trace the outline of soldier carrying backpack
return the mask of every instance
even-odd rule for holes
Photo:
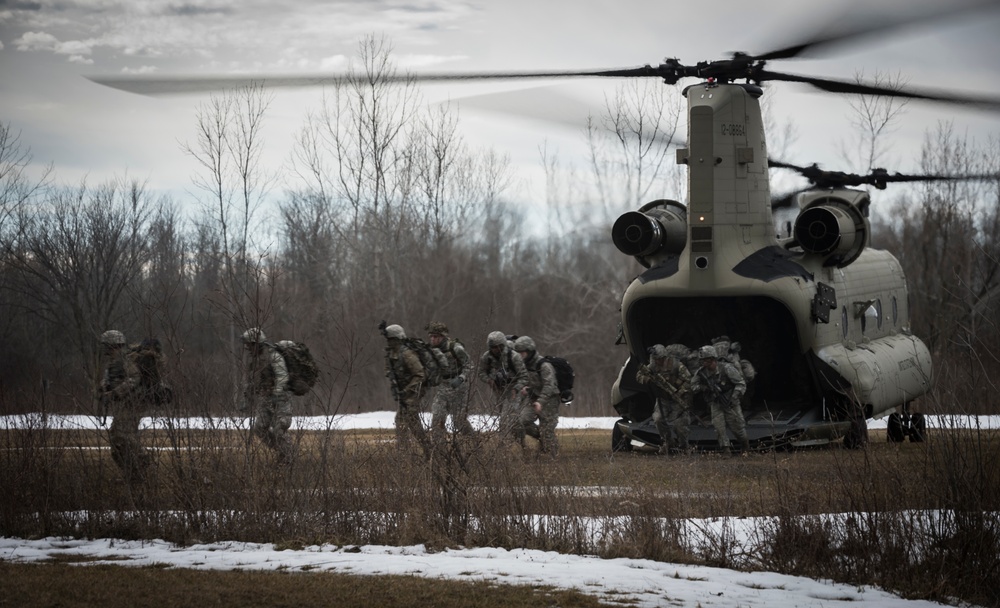
[[[138,347],[128,347],[123,333],[113,329],[101,333],[100,340],[102,351],[103,371],[96,397],[103,416],[110,410],[112,421],[109,431],[110,450],[112,459],[122,472],[126,482],[130,485],[144,481],[147,471],[153,463],[153,454],[141,446],[139,428],[145,408],[151,404],[151,392],[146,390],[150,385],[150,379],[144,375],[139,365]],[[155,369],[154,373],[159,379],[159,370]],[[153,361],[154,369],[158,361]]]
[[[515,342],[515,351],[523,358],[528,376],[528,384],[522,392],[528,398],[521,410],[519,431],[522,444],[525,435],[530,435],[539,441],[539,452],[554,457],[558,454],[558,443],[555,430],[558,423],[561,392],[555,364],[548,358],[539,356],[534,340],[527,336],[520,336]]]
[[[469,391],[465,381],[472,370],[470,358],[460,341],[450,337],[448,328],[443,322],[433,321],[426,326],[430,346],[440,352],[447,359],[447,364],[442,373],[442,380],[435,393],[431,408],[432,414],[431,433],[434,438],[439,439],[443,436],[448,416],[452,416],[452,425],[456,432],[466,436],[471,436],[473,432],[469,419]]]
[[[398,403],[394,424],[397,444],[402,447],[408,446],[411,440],[415,440],[425,452],[429,452],[430,444],[420,418],[420,405],[426,389],[426,370],[421,357],[415,349],[410,346],[413,342],[407,337],[404,328],[396,324],[388,325],[383,320],[379,328],[387,343],[385,351],[385,369],[394,400]]]
[[[304,395],[315,382],[318,374],[315,364],[305,344],[285,340],[276,344],[267,342],[264,332],[259,328],[250,328],[242,334],[241,339],[247,356],[245,376],[244,399],[241,409],[250,410],[253,415],[253,434],[278,454],[279,462],[289,464],[294,456],[294,447],[287,433],[291,423],[291,395]]]

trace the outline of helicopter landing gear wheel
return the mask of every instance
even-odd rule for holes
[[[623,417],[613,425],[612,432],[612,439],[611,444],[612,452],[632,452],[632,446],[630,441],[621,430],[618,425],[619,422],[627,422]]]
[[[904,441],[906,434],[904,430],[901,413],[892,413],[888,418],[886,431],[887,441],[894,443],[898,443]]]

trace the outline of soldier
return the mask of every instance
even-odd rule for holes
[[[285,361],[274,345],[266,341],[266,336],[260,328],[250,328],[242,334],[241,339],[248,357],[246,370],[243,405],[241,409],[250,410],[254,417],[252,432],[267,446],[277,452],[279,461],[283,463],[290,463],[294,455],[294,447],[287,432],[291,424],[291,400],[288,385],[288,374]]]
[[[470,358],[460,341],[450,338],[448,328],[444,323],[435,321],[426,326],[430,346],[442,352],[448,360],[448,368],[443,370],[442,383],[437,387],[431,408],[432,415],[431,434],[439,438],[444,435],[447,418],[451,414],[453,427],[457,433],[470,437],[473,432],[469,419],[469,409],[468,388],[465,383],[467,377],[472,371]]]
[[[729,341],[728,336],[720,336],[712,341],[720,358],[729,362],[742,374],[747,385],[743,398],[743,403],[750,403],[753,392],[754,385],[753,381],[756,375],[756,371],[751,362],[746,359],[741,358],[741,344],[737,341]]]
[[[712,421],[717,433],[720,447],[723,452],[730,453],[730,440],[726,429],[732,430],[744,452],[749,451],[749,443],[745,428],[745,422],[739,402],[747,387],[742,375],[733,365],[726,361],[719,360],[715,347],[708,345],[699,349],[700,368],[694,375],[691,385],[692,394],[702,394],[710,406]]]
[[[528,384],[522,390],[522,394],[528,398],[523,405],[519,419],[519,427],[515,434],[523,446],[525,433],[539,440],[539,450],[541,454],[548,454],[554,458],[558,452],[558,444],[555,432],[559,417],[560,395],[554,366],[538,355],[534,340],[527,336],[520,336],[515,342],[515,351],[522,357],[527,373]]]
[[[142,481],[153,460],[152,455],[140,446],[139,427],[145,403],[141,390],[142,375],[133,358],[128,356],[125,336],[119,330],[107,330],[99,337],[103,348],[104,370],[97,396],[102,412],[111,411],[113,419],[109,431],[109,437],[112,459],[122,472],[128,485]]]
[[[649,363],[639,366],[635,379],[642,384],[652,384],[656,392],[656,401],[653,414],[654,423],[662,439],[660,455],[688,452],[688,434],[690,421],[689,406],[689,395],[691,374],[678,355],[676,351],[658,344],[649,349],[650,359]]]
[[[522,357],[518,355],[504,333],[499,331],[493,331],[487,337],[487,349],[480,358],[478,375],[480,380],[489,386],[496,400],[496,406],[494,411],[498,411],[498,426],[501,437],[518,440],[516,429],[520,426],[518,421],[520,414],[522,397],[521,392],[528,382],[527,372]]]
[[[418,355],[403,343],[406,338],[404,329],[396,324],[385,327],[383,333],[387,341],[385,367],[398,408],[395,418],[395,430],[397,442],[400,446],[408,444],[411,434],[425,451],[430,445],[420,419],[420,402],[424,394],[425,371]]]

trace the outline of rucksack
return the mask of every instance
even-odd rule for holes
[[[570,363],[564,358],[552,356],[541,357],[541,362],[547,362],[553,365],[555,371],[558,388],[560,392],[560,401],[565,404],[570,404],[573,400],[573,395],[572,390],[574,386],[575,373]]]
[[[160,342],[157,338],[147,338],[130,347],[127,355],[131,360],[139,374],[139,389],[147,400],[156,405],[163,405],[173,402],[173,390],[163,382],[162,375],[163,357]]]
[[[431,387],[436,386],[440,384],[449,368],[449,361],[442,351],[429,345],[429,344],[418,338],[406,338],[402,340],[404,346],[405,346],[417,354],[425,371],[424,385]]]
[[[275,343],[276,350],[284,359],[288,374],[288,386],[292,393],[298,396],[305,395],[315,384],[318,378],[319,370],[308,348],[304,343],[286,340]]]

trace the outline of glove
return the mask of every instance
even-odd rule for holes
[[[449,384],[452,389],[456,389],[462,385],[464,381],[464,376],[460,375],[452,379],[451,379]]]

